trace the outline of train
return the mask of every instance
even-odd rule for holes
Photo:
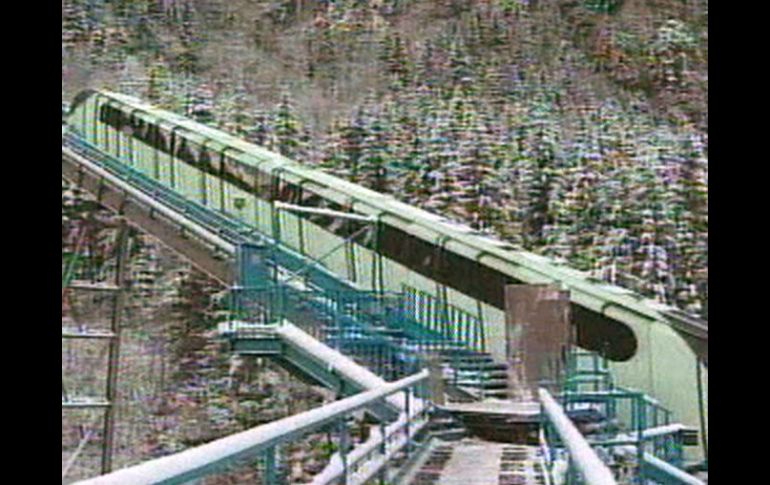
[[[447,219],[292,160],[214,128],[158,108],[133,97],[103,90],[86,90],[74,98],[65,116],[67,127],[89,143],[196,202],[239,219],[306,256],[323,262],[330,270],[365,289],[398,291],[405,285],[425,291],[477,316],[485,322],[487,350],[498,360],[506,359],[505,287],[518,284],[555,284],[570,292],[577,344],[584,349],[602,352],[609,360],[620,383],[653,394],[683,421],[707,434],[703,412],[707,398],[708,348],[707,321],[643,297],[627,289],[607,284],[557,261],[527,251]],[[278,211],[275,203],[363,215],[372,220],[342,220],[323,213]]]

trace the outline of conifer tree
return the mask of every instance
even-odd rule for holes
[[[307,153],[306,148],[306,136],[289,94],[284,93],[273,114],[272,125],[272,130],[273,138],[271,141],[272,148],[286,157],[299,161],[305,161]]]

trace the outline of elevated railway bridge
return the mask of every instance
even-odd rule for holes
[[[634,483],[703,483],[683,470],[686,463],[707,462],[707,389],[708,335],[707,322],[595,279],[549,259],[529,253],[383,195],[314,170],[219,131],[120,94],[88,90],[62,112],[62,176],[87,191],[130,224],[155,237],[231,290],[231,312],[218,331],[232,353],[272,358],[297,375],[336,391],[341,401],[181,453],[92,479],[89,483],[187,483],[259,457],[265,483],[281,483],[279,447],[317,429],[337,428],[339,449],[313,483],[456,483],[535,483],[624,483],[616,466],[619,456],[635,462]],[[556,288],[566,297],[573,337],[557,379],[530,393],[531,404],[510,394],[517,337],[511,318],[510,288],[525,285]],[[469,430],[481,421],[508,423],[513,440],[475,436],[477,441],[439,439],[435,424],[448,416],[461,420]],[[379,423],[367,442],[355,445],[349,440],[348,418],[364,409]],[[474,455],[492,464],[465,472],[462,460]],[[599,436],[586,433],[585,420],[605,426]],[[63,396],[63,408],[78,407]]]

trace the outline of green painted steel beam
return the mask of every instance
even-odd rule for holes
[[[234,338],[229,341],[229,351],[239,355],[271,358],[281,365],[286,367],[294,373],[301,374],[315,383],[333,391],[343,391],[345,395],[351,395],[364,390],[357,383],[347,380],[307,353],[288,345],[279,337],[272,338]]]
[[[279,338],[239,339],[229,340],[229,348],[230,352],[241,355],[260,356],[281,356],[284,351],[284,344]]]

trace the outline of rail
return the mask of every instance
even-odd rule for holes
[[[274,452],[276,446],[290,442],[332,424],[339,424],[355,413],[370,407],[397,393],[405,393],[409,396],[430,378],[427,370],[401,380],[310,411],[283,419],[194,448],[172,455],[147,462],[103,476],[79,482],[80,485],[110,485],[127,484],[138,485],[161,484],[166,485],[187,483],[219,472],[233,465],[242,465],[243,460],[253,459],[264,453]],[[339,473],[341,477],[346,477],[350,471],[347,460],[343,458]],[[406,414],[408,424],[414,416],[407,407]],[[409,439],[410,427],[406,425],[401,428]],[[268,477],[262,477],[268,483],[272,482]]]
[[[565,447],[570,457],[570,461],[587,485],[618,485],[612,473],[607,466],[598,456],[587,441],[567,416],[563,409],[555,400],[547,390],[540,388],[539,397],[543,410],[543,416],[552,425]]]
[[[706,482],[660,459],[649,453],[645,453],[643,459],[645,470],[645,476],[654,481],[661,483],[676,485],[706,485]]]

